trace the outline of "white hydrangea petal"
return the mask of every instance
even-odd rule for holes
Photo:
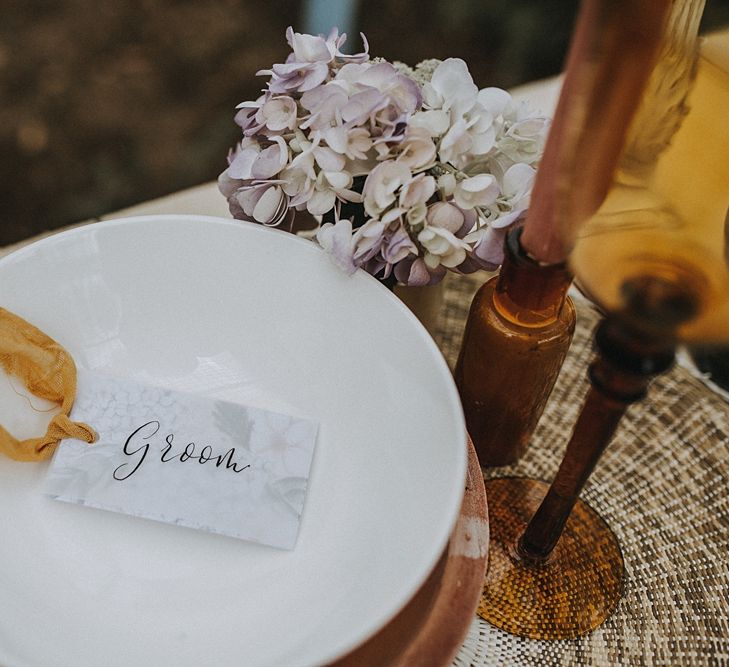
[[[345,164],[345,158],[331,149],[331,148],[319,146],[313,149],[313,154],[317,163],[323,170],[330,171],[337,171],[342,170]]]
[[[380,220],[374,219],[369,219],[363,226],[356,230],[354,237],[355,237],[355,242],[361,238],[366,238],[370,239],[379,237],[384,233],[386,225]]]
[[[451,173],[446,173],[439,176],[438,181],[438,188],[441,193],[446,197],[450,197],[453,193],[456,187],[457,183],[455,176]]]
[[[526,208],[517,208],[509,212],[505,212],[495,219],[490,221],[489,224],[492,228],[497,230],[506,228],[513,224],[523,217],[526,212]]]
[[[427,208],[425,203],[420,202],[408,210],[406,216],[408,223],[412,226],[419,225],[425,221],[427,214]]]
[[[478,87],[474,84],[466,63],[461,58],[448,58],[438,65],[433,74],[430,84],[444,100],[443,105],[444,109],[452,108],[459,115],[468,111],[475,104],[478,92]]]
[[[439,64],[434,71],[430,83],[432,87],[445,97],[454,97],[467,90],[471,90],[473,85],[473,81],[465,61],[459,58],[448,58]]]
[[[522,163],[518,163],[511,166],[504,175],[502,182],[502,187],[503,191],[506,196],[521,198],[532,188],[535,178],[536,170],[528,164]]]
[[[525,137],[534,137],[540,134],[544,128],[545,122],[545,118],[533,117],[516,122],[510,129],[510,133]]]
[[[426,252],[424,259],[429,268],[433,269],[440,265],[449,268],[454,268],[465,261],[469,247],[467,243],[458,238],[452,233],[444,228],[428,226],[418,234],[418,240]]]
[[[339,126],[331,127],[324,131],[324,139],[330,148],[340,154],[345,154],[349,143],[348,134],[348,129],[340,124]]]
[[[405,164],[414,172],[424,169],[432,165],[435,161],[437,154],[437,149],[431,138],[418,130],[414,130],[407,134],[406,138],[399,144],[400,153],[397,158],[397,161]]]
[[[432,197],[435,192],[436,186],[436,181],[431,175],[420,174],[402,187],[399,198],[399,203],[401,207],[410,208],[420,203],[424,204]]]
[[[256,203],[252,211],[252,216],[254,220],[260,223],[266,224],[274,220],[279,209],[283,195],[281,189],[275,186],[272,186],[265,190],[260,198]]]
[[[293,51],[296,62],[312,62],[323,61],[327,62],[332,59],[332,54],[324,38],[320,36],[316,36],[294,32],[290,26],[286,33],[286,37],[289,44]]]
[[[467,153],[470,148],[471,140],[467,132],[467,123],[463,118],[459,118],[451,127],[441,141],[439,148],[439,155],[444,162],[451,162],[454,155],[459,154]]]
[[[388,225],[397,220],[406,212],[406,209],[396,207],[396,208],[391,209],[384,214],[381,219],[384,224]]]
[[[300,194],[312,187],[313,181],[308,176],[306,171],[302,169],[292,166],[284,168],[280,175],[280,179],[282,183],[282,188],[287,195],[292,196]]]
[[[363,71],[358,81],[359,84],[381,90],[390,81],[393,76],[397,74],[397,70],[388,62],[381,61],[372,64],[370,67]]]
[[[508,115],[513,109],[512,96],[506,91],[496,87],[487,87],[479,91],[477,95],[477,101],[494,116]]]
[[[461,181],[456,187],[454,193],[454,199],[457,205],[465,209],[477,206],[488,206],[494,202],[500,193],[499,185],[495,177],[490,174],[480,174]]]
[[[360,125],[366,121],[370,115],[379,107],[386,104],[386,100],[380,91],[374,88],[367,88],[349,98],[348,102],[342,107],[340,111],[343,122],[355,125]]]
[[[376,166],[367,176],[363,189],[365,210],[372,217],[376,217],[395,201],[395,192],[412,178],[410,170],[404,164],[393,161],[385,161]]]
[[[315,215],[322,215],[333,209],[336,201],[336,196],[333,190],[327,189],[322,190],[315,190],[308,201],[306,207],[310,214]]]
[[[344,189],[337,189],[337,194],[338,198],[351,202],[356,203],[362,203],[363,198],[361,194],[357,192],[350,189],[342,188]]]
[[[316,172],[314,168],[314,162],[313,147],[295,156],[290,165],[291,168],[296,169],[304,173],[306,177],[314,181],[316,177]]]
[[[350,94],[369,68],[373,66],[369,61],[365,63],[348,63],[342,66],[338,71],[336,77],[336,82],[340,85]]]
[[[433,109],[416,112],[411,118],[409,125],[412,128],[424,128],[433,137],[439,136],[445,133],[450,126],[450,116],[448,112],[440,109]]]
[[[443,97],[435,88],[431,83],[425,83],[422,92],[424,105],[430,109],[440,109],[443,104]]]
[[[447,202],[437,202],[428,207],[427,222],[429,226],[438,227],[449,231],[454,234],[461,229],[464,221],[464,215],[457,207]]]
[[[293,129],[296,124],[296,103],[291,97],[285,96],[279,96],[269,100],[261,107],[260,111],[263,121],[267,127],[273,131],[281,131],[287,129]]]
[[[366,129],[362,128],[355,128],[348,131],[348,145],[347,156],[351,159],[365,159],[367,151],[372,147],[373,141]]]
[[[485,155],[491,151],[495,145],[496,141],[496,130],[491,126],[483,132],[475,133],[471,133],[471,142],[470,153],[477,156],[480,155]]]
[[[328,183],[335,189],[344,189],[351,186],[353,180],[351,175],[344,171],[327,171],[323,173]]]

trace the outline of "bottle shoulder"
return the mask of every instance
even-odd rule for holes
[[[492,278],[479,289],[474,298],[472,308],[475,312],[478,321],[484,325],[517,335],[549,338],[566,331],[571,334],[574,330],[576,318],[575,305],[569,296],[564,299],[563,305],[556,317],[537,323],[533,322],[532,313],[522,313],[518,307],[513,307],[507,310],[503,306],[499,307],[494,298],[497,278]]]

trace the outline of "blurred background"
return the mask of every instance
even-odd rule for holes
[[[42,231],[92,217],[216,178],[225,166],[225,156],[239,136],[232,119],[236,103],[257,97],[263,82],[254,73],[284,59],[288,52],[284,34],[289,24],[299,31],[325,32],[335,23],[354,36],[362,30],[369,38],[371,54],[415,64],[426,58],[464,57],[478,85],[509,87],[560,72],[579,1],[567,0],[175,0],[0,0],[0,246]],[[729,23],[729,0],[708,0],[703,30]],[[347,43],[350,51],[361,45],[358,37]]]

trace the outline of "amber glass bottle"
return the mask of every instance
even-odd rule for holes
[[[455,374],[468,428],[482,466],[499,466],[514,463],[523,455],[553,387],[571,341],[575,324],[575,309],[567,293],[572,278],[564,264],[542,266],[526,254],[520,245],[521,227],[508,232],[505,247],[505,258],[499,275],[485,283],[475,295],[470,310]]]

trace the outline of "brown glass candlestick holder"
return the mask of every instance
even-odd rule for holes
[[[729,277],[726,226],[726,206],[729,183],[726,155],[729,143],[724,116],[717,112],[729,98],[727,48],[707,40],[696,68],[696,42],[704,0],[684,0],[662,4],[668,9],[658,57],[625,141],[612,183],[598,211],[578,228],[569,265],[592,299],[609,314],[596,330],[597,357],[590,367],[591,387],[552,485],[532,480],[497,479],[487,482],[491,527],[490,562],[479,613],[489,622],[514,634],[538,639],[562,639],[580,636],[599,626],[614,610],[622,594],[623,564],[618,542],[599,515],[577,498],[629,405],[643,398],[651,378],[671,367],[676,342],[721,342],[729,338]],[[628,5],[649,11],[660,3],[634,3],[620,5],[602,3],[603,10],[619,18]],[[574,193],[583,198],[579,179],[564,179]],[[592,179],[590,168],[581,170],[587,180]],[[616,84],[615,93],[622,97],[624,90]]]
[[[489,566],[479,613],[488,622],[513,634],[536,639],[561,639],[578,637],[599,626],[615,609],[623,590],[623,560],[617,540],[607,525],[595,511],[578,498],[579,494],[614,432],[628,405],[643,398],[651,377],[670,368],[674,357],[673,342],[632,329],[622,320],[614,316],[601,322],[596,334],[597,357],[590,366],[591,387],[558,471],[551,485],[532,479],[506,478],[486,480],[491,533]]]

